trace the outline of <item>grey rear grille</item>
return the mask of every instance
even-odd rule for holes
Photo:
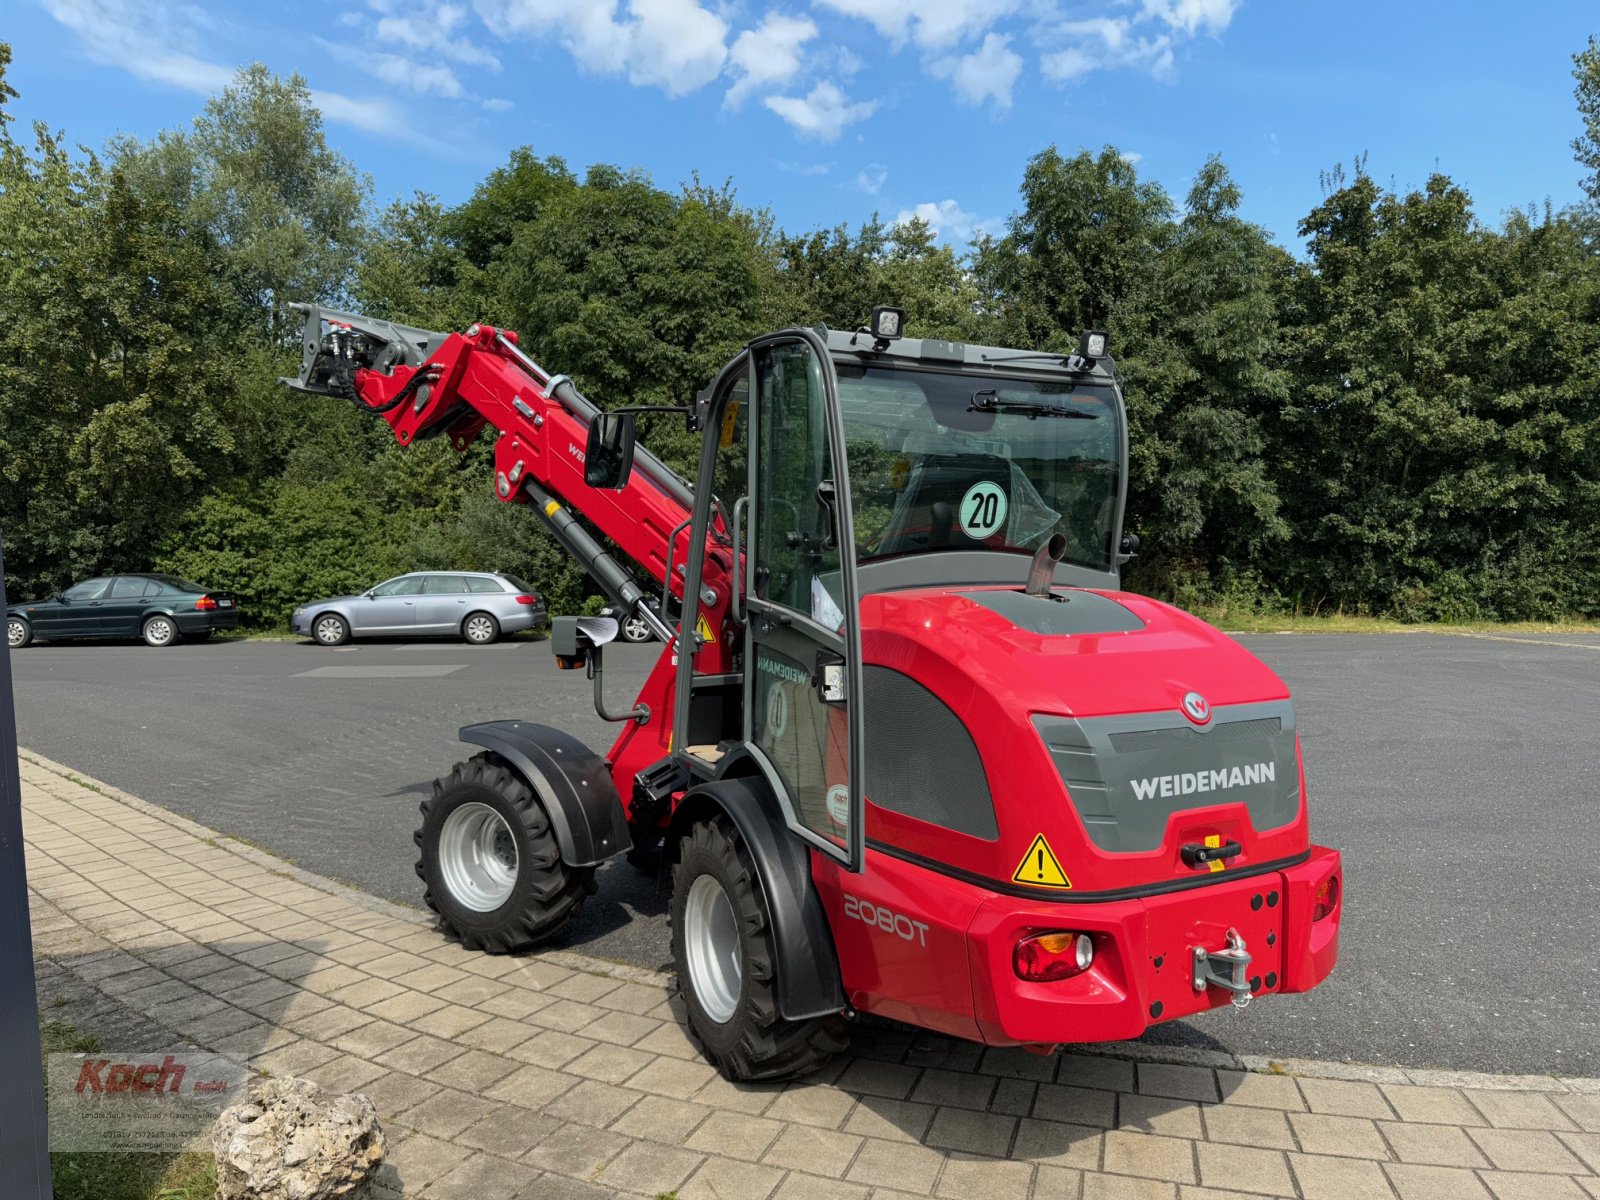
[[[1189,727],[1179,727],[1110,734],[1111,746],[1119,753],[1141,753],[1159,750],[1179,749],[1203,741],[1216,742],[1258,737],[1274,737],[1282,731],[1282,718],[1272,717],[1215,724],[1213,730],[1204,733]]]
[[[1078,718],[1037,714],[1032,720],[1065,784],[1070,800],[1095,846],[1108,851],[1147,852],[1160,847],[1170,818],[1177,813],[1223,803],[1244,803],[1256,832],[1278,828],[1295,818],[1300,802],[1295,746],[1295,721],[1292,702],[1284,700],[1215,707],[1211,729],[1197,730],[1177,711]]]

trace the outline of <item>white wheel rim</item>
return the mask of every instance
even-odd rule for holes
[[[317,622],[315,633],[317,640],[326,644],[337,643],[343,636],[342,624],[338,618],[332,617],[325,617]]]
[[[625,626],[625,634],[631,641],[642,642],[648,637],[649,628],[640,618],[632,617],[627,622]]]
[[[146,627],[146,640],[154,645],[164,645],[171,640],[173,633],[172,625],[165,618],[158,618],[150,621]]]
[[[474,912],[490,912],[502,906],[511,895],[518,875],[519,853],[510,826],[496,810],[483,803],[469,802],[452,811],[444,822],[439,841],[439,867],[444,885],[454,900]]]
[[[486,617],[476,617],[469,620],[467,624],[467,635],[470,640],[477,642],[487,642],[493,635],[493,625],[490,619]]]
[[[742,986],[742,957],[737,924],[730,899],[721,884],[712,875],[702,875],[693,880],[685,908],[685,944],[688,974],[697,1000],[708,1016],[718,1024],[726,1024],[735,1014]]]
[[[15,619],[7,621],[8,645],[13,649],[21,646],[26,636],[26,627],[22,621]]]

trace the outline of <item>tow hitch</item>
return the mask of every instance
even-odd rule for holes
[[[1222,950],[1210,952],[1199,946],[1193,948],[1193,984],[1195,992],[1204,992],[1208,985],[1230,991],[1232,1005],[1243,1010],[1251,1001],[1251,990],[1247,974],[1251,957],[1241,936],[1236,929],[1230,928],[1226,934],[1226,947]]]

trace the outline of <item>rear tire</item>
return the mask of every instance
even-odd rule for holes
[[[686,1010],[690,1035],[720,1074],[732,1081],[778,1080],[797,1077],[818,1069],[847,1045],[842,1016],[789,1021],[779,1015],[776,999],[777,958],[765,899],[754,863],[731,822],[720,815],[693,825],[682,841],[673,871],[670,942],[677,973],[677,998]]]
[[[595,891],[593,868],[577,869],[563,864],[549,818],[524,779],[491,752],[456,765],[447,779],[435,781],[432,796],[421,803],[422,824],[413,837],[421,852],[415,870],[426,886],[424,901],[438,915],[445,930],[466,948],[499,954],[520,950],[554,937],[577,915],[585,897]]]
[[[501,633],[499,622],[494,616],[486,612],[478,611],[469,614],[463,621],[461,627],[461,635],[466,642],[473,645],[488,645],[497,641]]]
[[[141,626],[141,636],[147,645],[157,648],[165,648],[175,645],[180,639],[180,634],[175,620],[168,616],[158,614],[147,618]]]
[[[323,613],[312,622],[312,637],[319,645],[330,647],[339,646],[348,641],[351,635],[350,625],[344,618],[335,613]]]
[[[16,650],[26,647],[31,643],[33,637],[30,623],[25,619],[19,616],[7,617],[7,637],[9,649]]]

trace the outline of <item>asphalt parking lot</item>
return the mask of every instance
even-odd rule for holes
[[[1297,695],[1316,839],[1344,850],[1348,881],[1342,964],[1319,991],[1160,1027],[1151,1040],[1223,1047],[1240,1052],[1505,1072],[1548,1072],[1600,1076],[1600,864],[1595,833],[1600,760],[1592,748],[1594,716],[1600,709],[1600,637],[1414,635],[1258,635],[1239,638],[1283,674]],[[37,646],[13,656],[21,745],[314,869],[401,902],[420,904],[411,837],[418,800],[466,749],[453,738],[458,725],[512,715],[556,725],[602,748],[613,731],[593,715],[582,674],[557,675],[545,643],[516,640],[483,649],[452,643],[363,643],[335,651],[286,642],[225,642],[156,651],[135,645]],[[588,953],[656,968],[666,963],[665,903],[655,884],[619,861],[602,869],[599,892],[565,941]],[[655,648],[619,646],[607,658],[608,691],[627,700],[653,662]]]

